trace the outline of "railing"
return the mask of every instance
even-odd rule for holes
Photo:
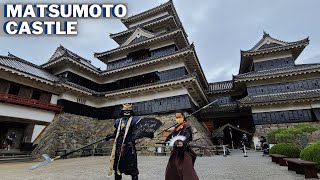
[[[211,106],[205,109],[201,112],[201,115],[205,115],[217,113],[222,112],[237,112],[239,108],[238,109],[238,104],[234,102],[231,102],[231,103],[220,105]]]
[[[31,107],[34,107],[42,109],[50,110],[58,112],[60,112],[63,110],[63,106],[57,105],[52,104],[44,102],[37,100],[32,99],[21,96],[19,96],[3,93],[0,92],[0,101],[8,102],[11,103],[15,104],[24,105]]]

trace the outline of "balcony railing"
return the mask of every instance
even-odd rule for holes
[[[63,110],[63,106],[52,104],[44,102],[37,100],[32,99],[20,96],[13,95],[0,92],[0,101],[5,102],[7,102],[15,104],[24,105],[26,106],[38,108],[48,110],[57,111],[55,112],[60,112]]]
[[[207,108],[202,111],[201,110],[201,115],[210,115],[218,113],[223,113],[234,112],[238,112],[239,110],[238,104],[234,102],[232,102],[227,104],[221,105],[217,105],[211,106]]]

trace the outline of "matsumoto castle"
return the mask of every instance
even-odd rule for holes
[[[250,49],[245,51],[241,51],[239,74],[232,77],[229,81],[217,82],[208,82],[202,69],[195,47],[188,41],[188,37],[176,11],[172,0],[164,4],[136,15],[121,20],[127,30],[109,36],[120,46],[114,49],[96,53],[94,57],[106,64],[106,70],[101,70],[93,65],[79,54],[62,46],[57,47],[49,60],[43,60],[43,65],[36,65],[12,54],[0,56],[0,134],[1,143],[12,130],[17,132],[16,147],[28,143],[33,143],[39,134],[44,131],[57,116],[63,114],[68,114],[93,118],[99,121],[117,118],[122,104],[127,103],[133,103],[135,115],[157,115],[171,113],[179,109],[190,113],[215,100],[215,104],[197,114],[196,118],[206,131],[214,134],[216,130],[228,124],[250,133],[254,136],[258,136],[267,134],[266,127],[305,122],[318,124],[320,117],[320,64],[296,64],[300,54],[309,43],[309,38],[295,41],[287,41],[279,40],[265,33],[259,42]]]

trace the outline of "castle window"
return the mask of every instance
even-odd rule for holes
[[[17,95],[19,94],[20,88],[19,86],[14,84],[10,84],[10,88],[9,89],[8,94]]]
[[[31,99],[37,100],[41,100],[40,99],[41,92],[36,90],[33,90],[32,96]]]
[[[77,103],[84,104],[85,105],[86,104],[86,100],[85,99],[77,98]]]

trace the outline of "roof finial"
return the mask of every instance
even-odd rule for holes
[[[264,29],[263,32],[263,36],[266,37],[264,36],[269,36],[269,35]]]

